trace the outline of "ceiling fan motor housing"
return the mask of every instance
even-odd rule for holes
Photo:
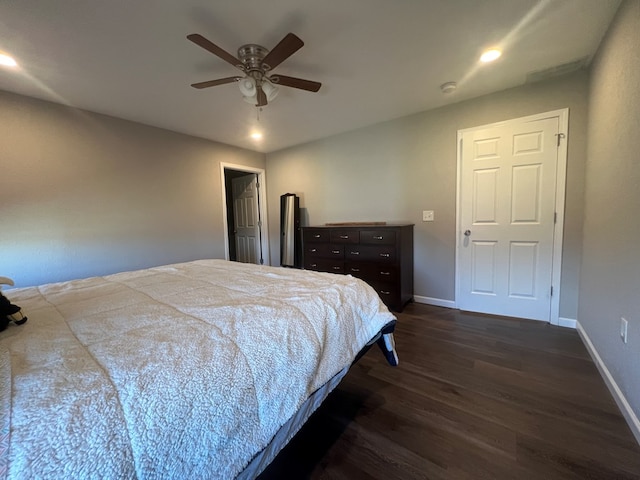
[[[253,44],[248,44],[238,48],[238,57],[242,62],[245,68],[245,72],[249,72],[255,70],[261,71],[270,69],[270,66],[261,64],[263,60],[269,52],[269,50],[259,45]]]

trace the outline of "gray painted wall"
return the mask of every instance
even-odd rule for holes
[[[580,275],[579,322],[635,413],[637,423],[640,415],[640,164],[640,1],[633,0],[623,3],[599,50],[592,67],[590,95],[588,158],[586,170],[583,257]],[[619,336],[621,315],[628,320],[628,343],[624,345]]]
[[[278,196],[288,192],[299,194],[308,224],[344,221],[409,221],[415,224],[415,295],[450,301],[455,299],[456,200],[457,179],[456,137],[457,130],[568,107],[570,120],[560,314],[562,318],[577,319],[578,281],[582,240],[583,197],[588,85],[587,71],[581,71],[564,77],[524,86],[369,127],[267,155],[267,173],[272,262],[279,263],[278,215]],[[435,222],[422,223],[422,210],[435,210]]]
[[[224,258],[224,233],[220,171],[220,162],[264,168],[264,155],[193,137],[4,92],[0,92],[0,275],[12,277],[19,287],[207,257]]]

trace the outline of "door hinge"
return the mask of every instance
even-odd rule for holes
[[[561,141],[561,139],[566,137],[564,133],[558,133],[556,134],[555,134],[557,138],[557,145],[559,148]]]
[[[554,212],[554,224],[558,223],[557,222],[557,212]]]
[[[550,289],[550,296],[553,296],[553,286],[551,286]]]

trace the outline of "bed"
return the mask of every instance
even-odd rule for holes
[[[368,285],[354,277],[276,267],[250,265],[218,260],[201,260],[130,272],[6,291],[12,302],[20,305],[30,321],[20,326],[11,325],[0,336],[0,479],[29,478],[254,478],[265,468],[342,378],[359,354],[377,341],[391,364],[397,364],[392,332],[396,320]]]

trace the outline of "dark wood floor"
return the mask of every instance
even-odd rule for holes
[[[401,364],[395,368],[387,365],[377,347],[370,350],[351,370],[342,382],[292,441],[261,476],[260,480],[283,479],[543,479],[640,479],[640,449],[576,331],[533,321],[500,318],[411,303],[399,316],[395,336]]]

